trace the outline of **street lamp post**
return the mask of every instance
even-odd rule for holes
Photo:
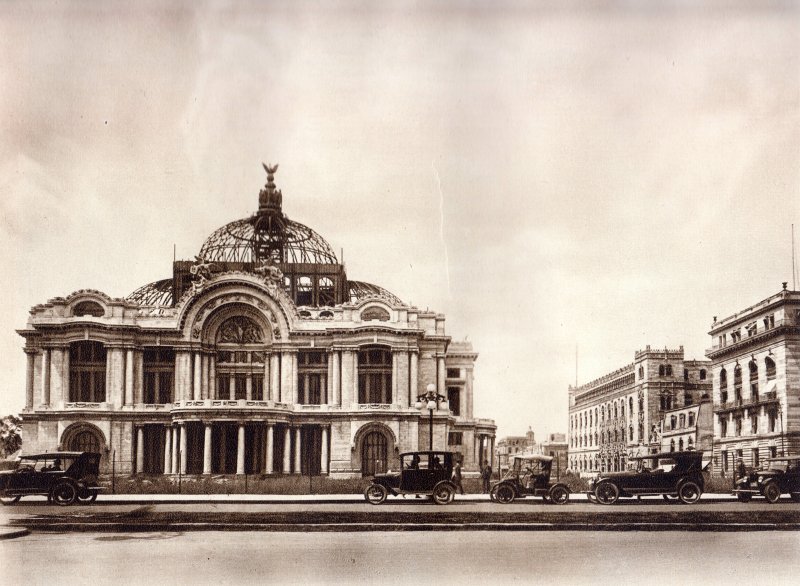
[[[429,451],[433,451],[433,413],[437,408],[448,409],[449,407],[446,397],[436,393],[436,386],[431,383],[426,386],[426,392],[418,396],[414,407],[420,410],[424,408],[428,410],[429,414]]]

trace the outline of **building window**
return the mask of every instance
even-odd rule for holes
[[[144,393],[143,402],[147,404],[164,404],[172,402],[173,396],[175,361],[175,354],[173,348],[163,347],[146,348],[143,353],[143,373]]]
[[[734,435],[737,437],[742,435],[742,417],[740,416],[735,416],[734,419]]]
[[[318,292],[319,306],[335,306],[335,294],[334,281],[327,277],[321,277],[318,281]]]
[[[729,470],[729,462],[728,453],[727,451],[723,451],[721,452],[722,460],[722,470],[723,474],[726,474]]]
[[[462,445],[463,441],[463,432],[448,432],[448,445],[454,445],[458,446]]]
[[[359,404],[372,403],[389,404],[392,400],[391,392],[392,380],[392,354],[388,349],[377,347],[368,347],[358,351],[358,362]]]
[[[689,392],[688,390],[684,392],[684,406],[689,406],[693,404],[693,397],[690,391]]]
[[[313,304],[313,286],[311,277],[307,276],[299,276],[296,281],[296,304],[299,306],[309,306]]]
[[[459,368],[447,368],[446,370],[446,374],[447,378],[455,379],[460,378],[461,378],[461,372]]]
[[[327,372],[328,368],[327,353],[320,351],[299,351],[298,356],[298,399],[301,404],[310,404],[317,405],[322,404],[326,401],[327,387]]]
[[[246,316],[234,316],[224,321],[217,332],[216,343],[217,352],[216,361],[216,398],[231,400],[238,399],[259,400],[263,399],[263,379],[264,363],[268,359],[263,349],[263,333],[259,325]]]
[[[640,366],[638,372],[639,378],[640,380],[644,378],[644,370],[642,366]]]
[[[686,423],[685,414],[680,414],[679,419],[679,426],[680,428],[684,428],[686,427]]]
[[[101,342],[89,341],[82,341],[70,344],[70,384],[69,391],[70,401],[77,402],[88,402],[97,403],[106,401],[106,363],[107,355],[105,346]]]
[[[737,404],[741,404],[742,398],[742,380],[741,367],[737,364],[734,370],[734,386],[735,400]]]
[[[670,429],[673,430],[677,428],[677,420],[676,416],[672,415],[670,418]]]
[[[678,449],[679,451],[683,451],[684,449],[684,445],[683,438],[680,438],[679,441],[678,445]]]
[[[105,311],[101,305],[92,301],[84,301],[78,303],[73,307],[72,312],[73,316],[84,316],[86,315],[96,317],[104,317]]]
[[[449,404],[449,408],[453,415],[457,416],[461,415],[460,410],[460,401],[461,391],[460,387],[453,386],[447,388],[447,399]]]
[[[693,412],[689,412],[688,415],[688,426],[691,427],[695,425],[695,415]]]
[[[389,312],[382,308],[378,307],[369,307],[362,312],[361,317],[362,321],[390,321],[390,316]]]
[[[100,453],[101,449],[100,441],[97,436],[93,431],[83,430],[74,435],[70,442],[70,449],[74,451]]]
[[[741,331],[737,329],[731,332],[731,339],[732,343],[736,343],[740,341],[741,341]]]
[[[765,363],[766,377],[767,381],[771,381],[775,379],[776,375],[776,366],[774,360],[768,356],[765,359]]]
[[[750,417],[751,429],[751,434],[757,434],[758,432],[758,416],[757,412],[753,412]]]
[[[720,400],[722,404],[727,403],[728,399],[728,392],[727,373],[725,369],[723,368],[720,373]]]
[[[693,449],[693,438],[690,436],[687,441],[687,449]]]
[[[670,441],[670,452],[674,452],[675,450],[675,440],[673,439],[671,440]]]
[[[777,409],[770,409],[768,412],[768,429],[770,433],[774,433],[776,431],[777,417]]]
[[[756,446],[756,448],[752,448],[751,451],[752,465],[754,469],[758,469],[759,467],[759,450]]]
[[[721,334],[723,335],[718,336],[718,347],[722,348],[726,347],[727,343],[727,335],[725,334]]]
[[[773,314],[766,316],[763,321],[764,321],[764,326],[766,330],[774,328],[774,314]]]
[[[751,392],[751,396],[753,400],[757,402],[759,398],[758,375],[758,368],[757,364],[753,359],[749,363],[749,380]]]
[[[723,438],[727,436],[728,416],[726,415],[721,415],[719,420],[720,426],[720,437],[724,437]]]
[[[630,441],[634,441],[634,429],[632,425],[628,428],[629,438]]]
[[[699,374],[700,381],[701,380],[706,380],[706,370],[704,369],[700,369]]]
[[[756,322],[752,322],[746,326],[745,327],[747,334],[747,338],[752,337],[756,335],[757,331],[757,326]]]
[[[769,457],[772,458],[776,458],[777,456],[777,446],[769,446],[768,451],[769,449]]]

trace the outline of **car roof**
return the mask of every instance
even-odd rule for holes
[[[532,461],[541,461],[548,462],[553,460],[553,457],[537,454],[522,454],[520,455],[512,455],[511,458]]]
[[[62,451],[60,452],[49,452],[38,454],[25,455],[21,456],[21,459],[44,459],[67,458],[73,458],[78,457],[84,454],[90,452],[68,451]]]
[[[674,458],[678,459],[683,458],[694,458],[701,459],[703,455],[703,451],[690,450],[692,451],[663,452],[651,454],[631,456],[627,459],[632,460],[640,460],[658,458]]]

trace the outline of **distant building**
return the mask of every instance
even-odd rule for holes
[[[710,454],[713,447],[713,405],[709,394],[705,394],[700,399],[698,403],[669,410],[664,412],[661,427],[661,440],[659,451],[665,452],[689,450],[693,449],[706,451]]]
[[[541,442],[537,446],[537,452],[543,455],[554,457],[553,468],[554,474],[557,469],[561,474],[569,468],[568,461],[568,444],[566,434],[562,433],[552,433],[547,436],[547,439]]]
[[[662,420],[665,413],[674,409],[697,404],[703,395],[711,392],[710,362],[701,360],[685,360],[683,345],[676,350],[657,350],[647,346],[645,350],[636,352],[634,362],[584,385],[569,388],[569,466],[571,470],[584,473],[599,471],[616,471],[624,469],[629,456],[651,448],[660,449]]]
[[[800,292],[787,290],[784,282],[783,290],[733,315],[720,320],[714,319],[710,332],[713,345],[705,354],[712,360],[714,420],[714,448],[713,469],[715,474],[730,475],[739,460],[743,460],[746,466],[757,467],[763,458],[781,454],[800,455]]]
[[[497,455],[501,469],[506,468],[512,456],[522,454],[534,454],[536,446],[534,433],[530,427],[524,436],[508,436],[500,439],[497,443]]]

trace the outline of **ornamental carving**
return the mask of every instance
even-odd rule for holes
[[[235,316],[225,321],[222,325],[218,334],[218,343],[249,344],[263,343],[263,333],[260,327],[250,319],[244,316]]]

